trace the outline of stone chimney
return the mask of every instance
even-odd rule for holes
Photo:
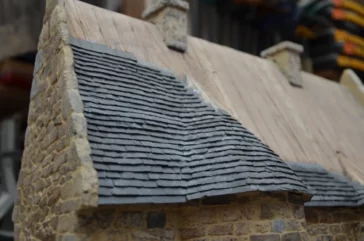
[[[340,79],[340,83],[348,88],[349,90],[358,101],[364,106],[364,86],[361,80],[354,71],[350,69],[346,69],[343,73]]]
[[[168,47],[179,51],[184,52],[187,50],[187,15],[189,8],[189,3],[185,1],[179,0],[158,0],[157,2],[151,5],[145,10],[143,14],[143,18],[148,21],[155,24],[163,36],[164,41]]]
[[[304,51],[302,46],[289,41],[285,41],[280,43],[265,50],[261,52],[261,57],[272,60],[279,68],[286,78],[287,78],[291,85],[298,87],[302,87],[303,83],[301,75],[301,63],[300,54]]]

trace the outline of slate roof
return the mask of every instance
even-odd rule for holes
[[[197,91],[188,87],[186,81],[179,79],[172,73],[139,61],[131,54],[86,41],[73,39],[71,43],[74,55],[75,69],[79,84],[79,89],[84,105],[84,113],[87,120],[88,136],[92,151],[92,158],[99,177],[99,204],[152,203],[176,203],[198,198],[251,191],[293,191],[306,192],[306,187],[286,164],[271,150],[228,114],[221,110],[216,109],[202,100]]]
[[[311,164],[292,162],[287,163],[303,181],[309,189],[309,191],[313,196],[310,201],[305,203],[305,206],[359,206],[364,204],[364,186],[353,182],[346,177],[340,175],[335,173],[331,173],[321,166],[317,164]]]

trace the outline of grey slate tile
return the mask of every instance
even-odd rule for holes
[[[147,63],[142,63],[129,54],[91,43],[74,39],[72,46],[75,58],[75,70],[79,83],[80,94],[84,103],[84,112],[88,126],[88,136],[91,147],[94,166],[99,174],[99,201],[100,205],[136,203],[177,203],[196,198],[260,190],[269,191],[290,190],[306,192],[306,187],[286,164],[282,162],[278,156],[226,112],[216,109],[203,101],[198,92],[188,87],[187,82],[177,78],[170,71],[157,68]]]
[[[310,192],[313,193],[313,198],[308,202],[304,204],[307,206],[360,206],[364,204],[364,197],[361,197],[360,190],[364,190],[363,186],[357,183],[354,183],[347,178],[336,173],[332,173],[328,171],[323,167],[317,164],[295,163],[293,162],[288,164],[308,187]]]

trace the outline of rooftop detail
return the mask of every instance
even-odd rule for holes
[[[306,188],[294,173],[269,147],[264,144],[227,113],[213,107],[205,102],[194,89],[187,87],[187,83],[177,78],[174,74],[138,60],[131,54],[89,42],[73,39],[72,44],[76,73],[79,84],[79,89],[84,105],[84,114],[87,120],[88,138],[91,146],[93,163],[99,177],[99,204],[154,203],[178,203],[209,196],[214,196],[255,191],[291,191],[305,193]]]

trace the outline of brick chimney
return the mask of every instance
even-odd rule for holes
[[[301,75],[301,63],[300,54],[304,51],[302,46],[289,41],[285,41],[280,43],[265,50],[261,52],[261,57],[272,60],[276,64],[283,74],[288,80],[291,85],[298,87],[302,87],[303,83]]]
[[[172,49],[183,52],[187,51],[187,15],[189,8],[189,3],[185,1],[179,0],[158,0],[156,3],[152,4],[145,10],[143,14],[143,18],[148,21],[155,24],[163,36],[164,41],[167,46]]]

